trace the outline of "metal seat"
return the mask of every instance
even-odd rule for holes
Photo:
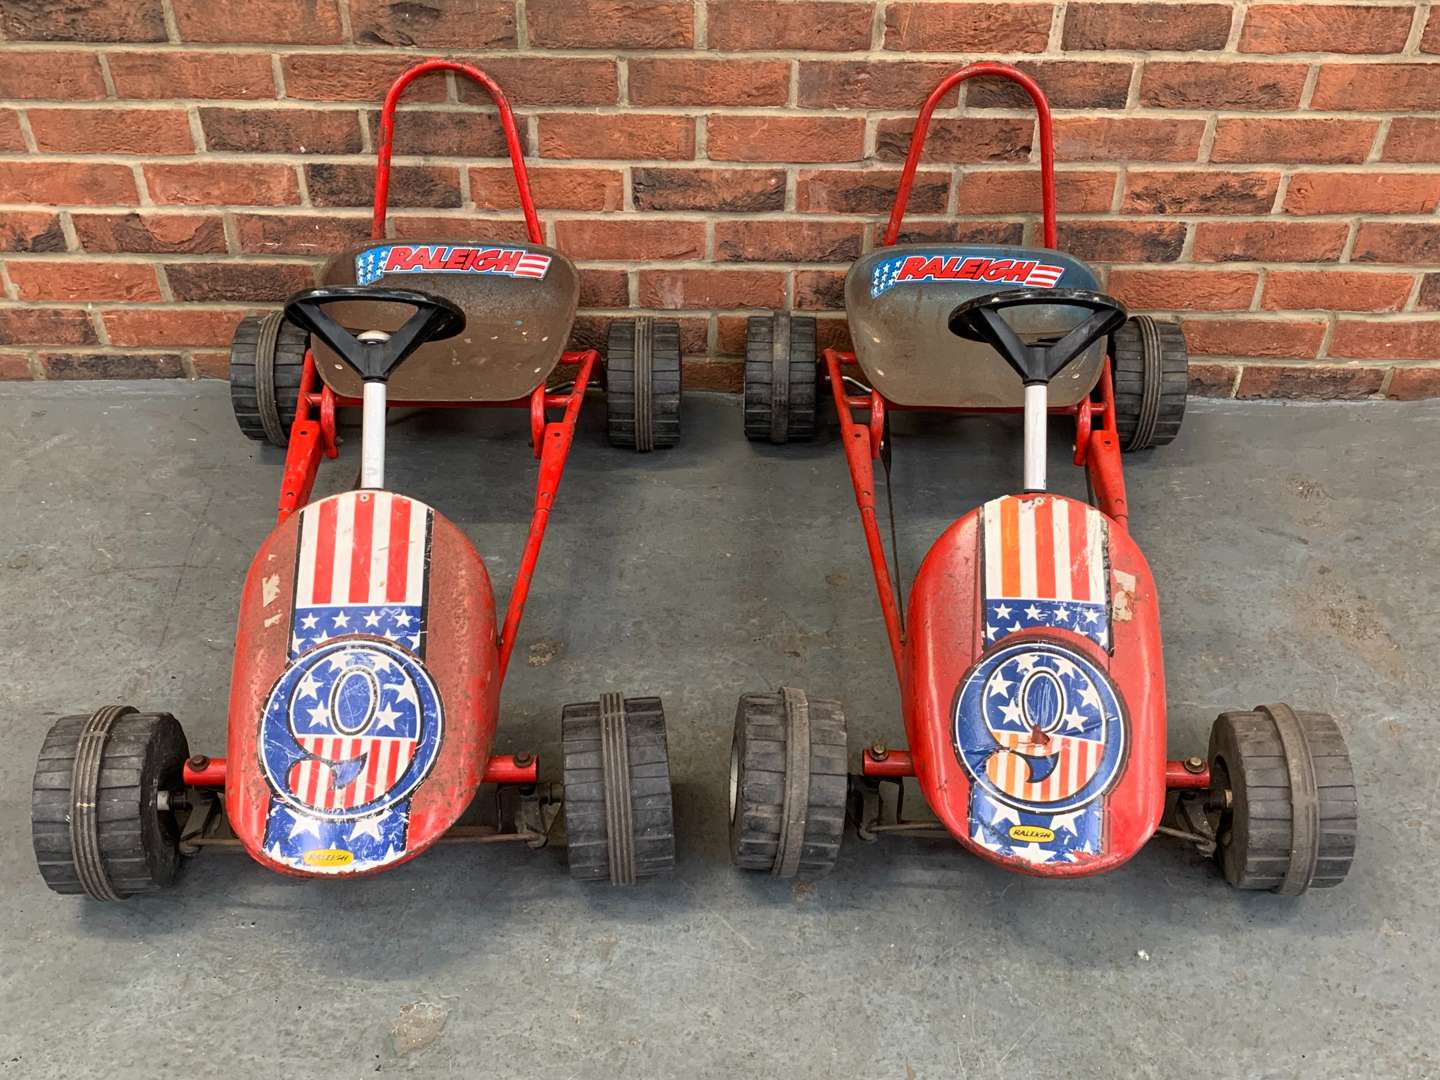
[[[896,404],[925,407],[1021,407],[1024,387],[1004,359],[987,343],[956,336],[948,326],[949,315],[959,303],[977,296],[1022,287],[1099,289],[1097,276],[1077,258],[1050,249],[974,245],[916,244],[880,248],[855,263],[847,277],[845,289],[846,312],[858,360],[872,387]],[[1077,357],[1049,385],[1051,406],[1075,405],[1089,394],[1099,378],[1107,345],[1101,340]],[[1036,305],[1015,313],[1011,323],[1026,342],[1061,336],[1090,313],[1071,305]]]
[[[394,401],[506,401],[522,398],[542,384],[557,365],[565,349],[578,302],[579,276],[573,264],[556,250],[533,243],[499,243],[482,241],[430,240],[424,241],[372,241],[346,248],[328,262],[322,274],[323,285],[380,285],[418,290],[453,301],[466,315],[466,328],[459,336],[422,345],[391,378],[389,396]],[[355,330],[396,330],[412,312],[400,305],[358,302],[333,305],[332,314],[342,325]],[[323,343],[314,339],[312,345],[320,377],[338,395],[355,398],[362,394],[360,377]]]

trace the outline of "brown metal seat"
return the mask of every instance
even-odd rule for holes
[[[1021,380],[989,344],[956,336],[947,324],[954,307],[975,296],[1022,287],[1099,289],[1095,273],[1079,259],[1050,249],[971,245],[919,244],[881,247],[854,264],[847,277],[845,291],[847,317],[859,364],[873,388],[896,404],[925,407],[1020,407],[1024,400]],[[1050,405],[1075,405],[1089,394],[1099,378],[1107,345],[1100,340],[1075,359],[1049,385]],[[1017,309],[1010,321],[1026,342],[1062,335],[1090,313],[1058,303]]]
[[[372,241],[346,248],[327,263],[322,275],[323,285],[374,285],[417,290],[451,300],[465,312],[466,328],[456,337],[424,344],[397,369],[388,384],[391,401],[505,401],[523,398],[544,382],[562,358],[578,304],[579,278],[574,264],[554,249],[531,243],[440,240],[435,241]],[[358,301],[334,305],[330,314],[343,325],[354,330],[396,330],[412,312],[401,305]],[[361,397],[361,378],[321,341],[311,341],[320,377],[337,395]]]

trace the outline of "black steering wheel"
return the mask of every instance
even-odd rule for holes
[[[285,318],[313,334],[329,346],[366,381],[384,382],[401,362],[426,342],[446,339],[461,333],[466,323],[464,312],[448,299],[413,290],[382,289],[365,286],[328,286],[301,291],[291,296],[285,306]],[[392,303],[410,306],[415,312],[395,331],[363,341],[340,324],[324,310],[329,304],[357,301]]]
[[[1084,289],[1012,289],[976,297],[957,306],[950,314],[948,324],[952,333],[991,344],[1018,374],[1026,385],[1047,384],[1067,365],[1100,338],[1109,334],[1125,322],[1128,315],[1123,303],[1108,295]],[[1064,305],[1088,309],[1092,314],[1053,343],[1027,345],[1002,315],[1004,310],[1033,305]]]

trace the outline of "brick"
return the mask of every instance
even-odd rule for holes
[[[195,149],[187,114],[183,109],[117,108],[68,108],[64,109],[28,109],[27,113],[39,151],[75,154],[92,153],[136,154],[189,154]]]
[[[107,61],[118,96],[122,98],[149,99],[193,98],[210,99],[269,99],[275,95],[275,83],[269,56],[255,53],[164,51],[158,52],[121,52],[107,52]]]
[[[1415,309],[1421,311],[1435,311],[1440,310],[1440,274],[1430,273],[1422,275],[1421,286],[1415,302]]]
[[[602,48],[638,49],[689,48],[694,44],[694,14],[692,2],[676,0],[527,0],[526,8],[529,42],[532,47],[597,49]]]
[[[210,379],[229,380],[229,356],[228,351],[196,351],[191,353],[191,362],[197,377],[204,379]]]
[[[1440,353],[1440,319],[1433,318],[1377,321],[1342,319],[1336,323],[1328,354],[1334,358],[1388,360],[1434,360]]]
[[[1321,65],[1310,108],[1331,110],[1368,112],[1391,111],[1406,113],[1440,110],[1440,64],[1354,64],[1342,63]]]
[[[1226,163],[1359,163],[1366,161],[1380,122],[1336,119],[1275,119],[1222,117],[1218,120],[1210,157],[1211,161]]]
[[[1272,172],[1191,172],[1131,171],[1127,176],[1127,188],[1122,207],[1123,211],[1160,214],[1192,213],[1197,214],[1251,214],[1268,213],[1273,205],[1279,182],[1279,174]]]
[[[1440,120],[1405,117],[1395,117],[1392,122],[1382,150],[1382,160],[1389,162],[1424,163],[1440,162]]]
[[[786,181],[784,172],[778,169],[752,169],[738,170],[695,168],[636,167],[631,170],[632,199],[637,210],[704,210],[728,212],[760,212],[781,210],[785,207]]]
[[[1123,108],[1127,102],[1133,67],[1132,63],[1065,60],[1018,61],[1014,66],[1040,83],[1053,109]],[[976,107],[1032,108],[1029,98],[1019,86],[1004,79],[980,79],[966,84],[966,105]]]
[[[403,165],[392,168],[388,196],[389,207],[452,208],[462,206],[458,168],[453,166],[432,166]],[[316,206],[356,207],[372,205],[374,198],[375,170],[372,164],[350,164],[319,163],[304,165],[307,186],[312,204]]]
[[[785,276],[782,272],[753,270],[642,270],[639,274],[639,302],[642,307],[668,310],[689,309],[779,308],[784,306],[784,290]]]
[[[587,105],[615,105],[619,99],[618,65],[614,59],[517,57],[495,56],[484,60],[484,70],[501,86],[512,105],[582,106]],[[489,107],[492,103],[489,93],[473,81],[457,77],[459,100],[463,103],[476,103]],[[498,122],[491,117],[476,119],[493,124],[498,130]]]
[[[315,283],[312,263],[248,263],[228,261],[175,263],[168,265],[165,272],[175,299],[182,302],[270,303],[280,301],[300,290],[313,287]]]
[[[1172,262],[1180,257],[1186,237],[1186,226],[1179,222],[1155,222],[1074,220],[1059,223],[1059,249],[1083,259],[1104,263],[1127,262]]]
[[[71,259],[51,262],[31,261],[8,263],[8,273],[20,299],[45,301],[66,300],[100,300],[157,301],[161,299],[154,268],[148,264],[115,262],[84,262]]]
[[[398,157],[423,156],[477,158],[504,158],[509,155],[503,131],[494,116],[469,111],[427,110],[400,110],[396,116],[393,136],[392,153]],[[371,111],[366,118],[372,145],[379,146],[379,113]],[[528,153],[531,149],[526,128],[521,124],[518,133],[522,150]]]
[[[1262,221],[1203,221],[1196,224],[1192,258],[1197,262],[1253,261],[1269,263],[1334,261],[1340,259],[1350,226],[1343,222],[1299,222],[1267,219]]]
[[[1098,161],[1105,162],[1121,160],[1192,162],[1198,159],[1206,121],[1199,119],[1121,117],[1102,117],[1062,117],[1056,119],[1054,127],[1056,155],[1061,161]]]
[[[892,108],[918,110],[928,94],[953,65],[941,62],[891,62],[867,61],[801,61],[798,66],[797,99],[799,106],[807,108],[845,108],[849,109]]]
[[[138,198],[133,172],[125,165],[66,162],[0,161],[0,202],[45,205],[96,205],[132,203]]]
[[[1001,214],[1040,212],[1041,196],[1039,170],[1031,168],[1022,170],[991,170],[967,173],[960,178],[957,206],[960,214]],[[1091,213],[1109,211],[1119,175],[1112,172],[1085,172],[1065,171],[1057,173],[1055,178],[1057,206],[1060,213]]]
[[[43,253],[65,251],[66,239],[57,213],[45,211],[8,211],[0,217],[0,252]]]
[[[1067,51],[1116,49],[1190,51],[1223,49],[1228,38],[1234,6],[1230,4],[1168,3],[1102,3],[1085,2],[1068,4],[1061,45]]]
[[[743,387],[744,362],[731,360],[687,360],[684,367],[684,384],[687,390],[694,390],[738,393]],[[746,320],[737,318],[731,321],[743,324]]]
[[[899,181],[899,171],[801,170],[796,178],[796,208],[803,212],[866,214],[887,213],[894,202]],[[944,212],[951,180],[948,173],[920,171],[916,175],[909,202],[909,212],[920,214]]]
[[[1155,270],[1145,269],[1116,269],[1109,274],[1107,290],[1132,308],[1140,310],[1244,310],[1249,309],[1259,274],[1254,271],[1225,271],[1174,269]]]
[[[242,108],[201,108],[199,114],[208,151],[255,153],[329,153],[338,154],[359,153],[363,148],[359,119],[354,110]]]
[[[56,380],[95,379],[179,378],[185,375],[179,354],[132,353],[70,354],[43,353],[39,358],[45,377]]]
[[[1234,397],[1245,399],[1316,399],[1333,400],[1366,398],[1378,393],[1383,382],[1384,372],[1379,369],[1310,364],[1301,366],[1251,365],[1244,369]]]
[[[1190,109],[1290,110],[1298,107],[1307,72],[1305,64],[1292,64],[1206,61],[1198,62],[1149,61],[1145,65],[1140,86],[1140,103],[1147,106]]]
[[[244,311],[204,310],[186,306],[182,308],[158,309],[121,309],[103,312],[102,317],[110,343],[116,346],[162,347],[181,348],[229,345]]]
[[[774,0],[710,0],[707,6],[707,48],[719,51],[774,50],[863,51],[871,47],[873,3],[818,3],[807,0],[791,3]]]
[[[1435,53],[1440,52],[1440,11],[1432,7],[1420,42],[1420,50],[1425,53]]]
[[[1416,400],[1428,398],[1440,397],[1440,368],[1428,367],[1398,367],[1393,370],[1391,380],[1386,390],[1386,397],[1395,400]]]
[[[394,47],[487,48],[513,47],[516,43],[515,5],[512,0],[448,0],[444,3],[411,3],[392,0],[349,0],[352,33],[356,44]]]
[[[10,41],[164,42],[167,36],[161,0],[135,0],[131,2],[94,3],[83,0],[7,0],[0,10],[0,32]]]
[[[1019,222],[950,220],[944,221],[919,221],[907,218],[897,238],[897,243],[963,243],[972,244],[1019,245],[1024,242],[1024,225]],[[870,238],[872,246],[880,245],[887,225],[877,222],[870,225]]]
[[[1440,222],[1428,223],[1364,222],[1359,227],[1351,257],[1353,262],[1376,262],[1409,265],[1440,265]]]
[[[528,169],[529,183],[536,205],[546,210],[620,210],[623,206],[623,176],[619,170],[596,168],[542,168]],[[472,167],[468,170],[470,197],[480,209],[507,210],[520,206],[513,171],[507,166]]]
[[[234,216],[236,232],[240,250],[249,253],[272,255],[333,255],[344,247],[370,238],[370,214],[347,216],[327,212],[320,214],[277,214],[239,213]]]
[[[1049,3],[1026,3],[1015,0],[1002,4],[949,2],[942,3],[901,1],[887,3],[886,10],[884,49],[911,52],[956,52],[999,51],[1007,53],[1031,53],[1045,51],[1054,7]]]
[[[1232,396],[1237,377],[1242,369],[1239,365],[1219,363],[1205,363],[1192,360],[1189,364],[1189,379],[1188,392],[1191,397],[1228,398]]]
[[[822,270],[803,270],[795,272],[794,307],[799,310],[810,311],[843,311],[845,306],[844,295],[845,272]]]
[[[17,110],[0,110],[0,151],[7,152],[25,152],[27,148],[19,123]]]
[[[982,162],[1009,162],[1029,160],[1034,142],[1035,124],[1031,118],[1008,118],[965,117],[957,119],[941,118],[932,121],[925,141],[924,160],[931,162],[977,163]],[[887,161],[903,161],[908,153],[914,125],[913,118],[880,119],[877,126],[876,158]]]
[[[629,61],[628,93],[631,104],[642,106],[685,105],[741,106],[785,105],[789,97],[790,65],[787,61],[638,58]]]
[[[1403,308],[1414,285],[1412,274],[1401,274],[1328,270],[1270,271],[1267,275],[1260,306],[1265,310],[1301,310],[1398,311]]]
[[[99,342],[88,312],[83,309],[39,308],[31,307],[0,307],[0,345],[90,345]]]
[[[289,98],[325,101],[359,101],[369,103],[381,101],[396,78],[416,62],[413,54],[374,54],[347,51],[335,53],[300,53],[281,56],[281,65],[286,94]],[[435,73],[420,78],[407,88],[404,99],[408,103],[444,101],[447,90],[446,79]]]
[[[859,117],[755,116],[713,114],[707,120],[706,133],[707,155],[711,160],[757,162],[841,162],[860,161],[864,156],[864,119]]]
[[[1247,358],[1312,359],[1318,357],[1328,324],[1324,319],[1302,320],[1253,319],[1232,316],[1216,319],[1185,318],[1183,324],[1188,350],[1192,356],[1231,356]]]
[[[226,245],[222,218],[218,215],[131,213],[73,213],[72,220],[80,244],[84,251],[98,253],[185,254],[224,253]]]
[[[583,308],[625,308],[629,306],[629,273],[624,270],[602,270],[586,266],[580,273],[580,285],[579,306]]]
[[[81,52],[16,52],[12,50],[6,53],[4,63],[0,65],[0,99],[96,100],[106,97],[107,92],[97,57],[93,54]]]
[[[192,205],[283,205],[299,203],[298,183],[293,166],[278,164],[203,162],[190,164],[147,164],[142,168],[152,200],[159,204]]]
[[[1248,9],[1238,47],[1240,52],[1263,53],[1314,52],[1347,53],[1397,53],[1404,47],[1411,27],[1413,6],[1349,6],[1295,3],[1291,4],[1256,4]]]
[[[389,235],[396,239],[426,241],[433,241],[439,238],[463,236],[492,242],[507,243],[523,243],[529,241],[524,221],[519,219],[507,220],[477,216],[473,212],[462,215],[448,216],[433,214],[389,214]]]
[[[1425,174],[1389,174],[1369,172],[1347,173],[1297,173],[1291,179],[1284,202],[1285,212],[1300,214],[1343,213],[1389,213],[1404,214],[1429,213],[1440,201],[1440,172]]]
[[[605,219],[561,220],[555,222],[556,246],[576,259],[635,262],[699,258],[704,255],[706,243],[706,223],[698,220],[648,220],[626,217]]]
[[[694,121],[689,117],[658,114],[597,115],[556,113],[541,116],[539,122],[540,155],[549,158],[594,158],[627,161],[678,159],[691,159],[695,152]]]
[[[306,0],[301,5],[285,0],[247,0],[243,3],[217,3],[212,0],[170,0],[180,38],[184,42],[338,44],[344,40],[337,0]]]
[[[821,221],[799,221],[774,219],[730,220],[717,221],[714,227],[715,259],[722,262],[795,262],[799,263],[850,262],[858,258],[862,251],[865,226],[860,223]]]
[[[24,380],[33,378],[28,358],[24,353],[12,352],[0,352],[0,380]]]

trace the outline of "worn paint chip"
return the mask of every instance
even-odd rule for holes
[[[1113,599],[1113,618],[1117,621],[1131,621],[1134,617],[1134,595],[1137,584],[1136,576],[1116,568],[1113,572],[1115,588]]]
[[[267,607],[273,603],[279,595],[280,589],[280,574],[273,574],[262,579],[262,604]],[[268,621],[265,625],[271,625]]]

